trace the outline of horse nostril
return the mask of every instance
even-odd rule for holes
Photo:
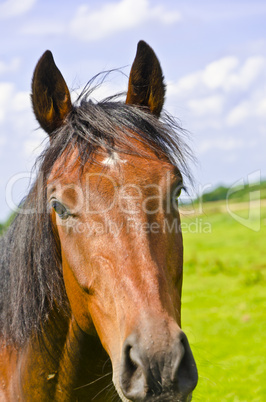
[[[195,361],[186,336],[182,331],[177,349],[178,351],[176,358],[175,356],[175,361],[172,374],[172,381],[177,384],[178,392],[185,395],[191,393],[196,386],[198,381],[198,374]]]
[[[126,397],[131,400],[141,400],[145,398],[147,389],[145,375],[145,370],[144,365],[141,359],[137,344],[134,339],[133,335],[126,340],[123,351],[122,357],[120,377],[120,384],[122,391]]]

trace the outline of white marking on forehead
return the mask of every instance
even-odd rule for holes
[[[114,166],[119,163],[124,163],[128,162],[126,160],[122,160],[118,154],[119,153],[113,152],[112,154],[105,158],[101,163],[107,166]]]

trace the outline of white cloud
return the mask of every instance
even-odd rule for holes
[[[227,81],[230,76],[230,74],[239,64],[239,60],[235,57],[226,57],[219,60],[213,62],[206,66],[202,73],[201,78],[203,83],[209,88],[214,90],[223,87]]]
[[[15,84],[8,82],[0,82],[0,125],[1,135],[0,148],[4,146],[6,142],[7,136],[14,136],[17,140],[21,136],[24,140],[24,145],[23,147],[25,156],[29,156],[30,152],[41,142],[34,141],[34,146],[32,138],[41,138],[41,134],[38,136],[35,131],[33,133],[34,128],[38,128],[38,124],[35,120],[32,111],[30,97],[28,92],[17,91]]]
[[[239,103],[234,107],[230,110],[226,118],[226,123],[228,127],[233,127],[244,124],[248,119],[253,119],[253,121],[262,120],[266,121],[266,96],[263,90],[254,93],[247,99]],[[266,91],[266,84],[264,88]]]
[[[29,11],[33,7],[37,0],[6,0],[0,4],[0,19],[5,19],[21,15]]]
[[[197,88],[201,82],[201,71],[184,76],[177,83],[169,82],[167,85],[167,94],[170,96],[180,95],[181,96],[186,96],[186,94],[191,93]]]
[[[33,162],[34,162],[44,149],[45,145],[45,140],[47,140],[47,135],[43,130],[39,130],[30,134],[25,142],[24,141],[23,148],[23,152],[28,161]]]
[[[239,70],[228,76],[226,80],[223,85],[224,89],[228,91],[237,90],[248,90],[260,75],[264,71],[266,71],[266,61],[264,57],[251,57],[246,60],[243,66]]]
[[[26,111],[31,109],[30,101],[30,97],[28,92],[19,92],[21,91],[16,92],[15,84],[8,82],[0,82],[0,123],[2,123],[8,118],[12,119],[12,114]]]
[[[196,91],[207,94],[211,91],[220,90],[224,92],[237,91],[241,90],[242,91],[248,90],[260,76],[264,72],[266,72],[266,58],[258,56],[248,58],[242,65],[237,57],[229,56],[210,63],[203,69],[182,77],[176,84],[172,83],[169,84],[169,91],[170,95],[188,95]]]
[[[166,24],[171,24],[181,19],[179,12],[165,10],[164,6],[152,6],[150,0],[121,0],[118,2],[104,4],[99,10],[92,10],[88,5],[83,5],[78,8],[77,13],[70,25],[70,31],[74,36],[86,41],[91,41],[101,39],[115,33],[131,29],[141,24],[152,20]]]
[[[31,104],[30,95],[28,92],[17,92],[14,96],[13,101],[13,103],[12,107],[15,112],[18,112],[28,110],[31,108]]]
[[[187,95],[192,93],[195,91],[208,92],[213,90],[224,89],[228,80],[239,64],[239,60],[235,57],[228,56],[215,61],[210,63],[203,69],[187,75],[183,77],[175,84],[170,84],[170,93],[178,95]]]
[[[202,130],[206,128],[218,130],[231,128],[248,123],[265,122],[266,118],[266,57],[259,56],[251,56],[242,61],[239,58],[231,56],[225,57],[208,64],[202,69],[194,72],[183,77],[176,83],[169,83],[167,89],[167,95],[171,98],[170,104],[182,105],[185,110],[186,120],[189,120],[193,131]]]
[[[193,99],[188,101],[188,106],[194,115],[201,117],[202,116],[207,115],[207,116],[211,114],[214,115],[221,114],[221,113],[223,109],[224,100],[223,96],[219,95],[212,95],[214,96],[210,96],[203,98]]]
[[[28,92],[18,91],[14,83],[8,82],[0,82],[0,133],[1,131],[0,140],[0,153],[3,153],[3,148],[7,142],[9,136],[14,138],[22,143],[21,149],[28,162],[32,163],[41,152],[43,149],[43,141],[48,135],[41,129],[36,131],[35,129],[38,128],[38,124],[34,117],[32,109],[30,96]]]
[[[260,99],[256,112],[258,116],[262,116],[262,117],[266,118],[266,94],[265,97]]]
[[[236,126],[242,123],[248,118],[250,117],[250,102],[246,101],[243,101],[231,110],[228,115],[226,121],[227,125],[230,127]]]
[[[18,58],[14,58],[9,62],[5,62],[0,60],[0,74],[3,74],[7,72],[16,72],[18,69],[20,65],[20,59]]]
[[[14,92],[14,85],[13,83],[5,82],[0,82],[0,123],[3,122],[6,116],[6,114],[9,108],[9,102],[11,101],[13,92]]]

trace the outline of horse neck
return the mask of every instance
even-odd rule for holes
[[[45,400],[67,401],[77,400],[90,400],[89,395],[92,399],[111,383],[111,369],[108,356],[102,347],[100,342],[97,336],[87,335],[81,331],[73,317],[68,318],[60,316],[57,311],[56,314],[47,324],[43,332],[45,334],[40,338],[35,337],[28,345],[26,349],[21,356],[20,367],[24,367],[22,374],[21,383],[23,388],[22,393],[33,400],[37,399],[41,394]],[[100,376],[104,376],[102,380],[94,383]],[[88,383],[93,385],[86,386]]]

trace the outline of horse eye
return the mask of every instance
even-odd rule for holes
[[[177,203],[178,199],[181,194],[181,193],[184,188],[184,187],[183,183],[179,183],[178,187],[177,185],[173,192],[172,197],[172,203],[175,208],[177,207]]]
[[[175,188],[174,195],[175,198],[179,198],[179,196],[180,196],[183,189],[185,190],[185,188],[182,181],[180,184],[179,182],[179,185]]]
[[[70,215],[70,214],[65,206],[61,204],[61,203],[57,201],[53,201],[51,205],[55,211],[61,219],[67,219]]]

